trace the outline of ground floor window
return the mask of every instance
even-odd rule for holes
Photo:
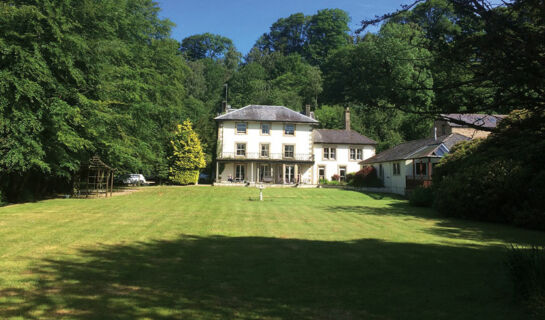
[[[245,179],[245,166],[241,164],[237,164],[235,167],[235,177],[236,181],[244,181]]]
[[[267,165],[260,165],[259,168],[259,180],[261,181],[268,180],[272,177],[271,172],[271,168],[270,166],[266,164]]]
[[[318,172],[320,182],[321,180],[325,180],[325,167],[319,167]]]
[[[346,181],[346,167],[340,167],[339,170],[339,177],[340,181]]]
[[[393,175],[400,175],[400,164],[398,161],[397,163],[393,163]]]
[[[417,162],[415,163],[416,167],[416,175],[420,175],[423,176],[427,175],[427,163],[421,162]]]

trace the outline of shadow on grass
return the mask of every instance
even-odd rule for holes
[[[544,239],[543,232],[532,230],[525,231],[527,239],[521,239],[521,229],[513,226],[496,223],[483,222],[445,217],[440,215],[434,210],[430,208],[415,207],[411,206],[406,203],[397,203],[393,202],[382,207],[376,207],[356,205],[350,205],[330,206],[325,208],[325,210],[332,213],[341,212],[344,214],[354,214],[384,216],[403,217],[410,217],[420,219],[434,219],[438,222],[432,227],[425,231],[438,236],[449,238],[482,241],[500,241],[508,243],[516,243],[528,245],[545,245],[545,240],[537,244],[536,239]]]
[[[0,318],[18,317],[41,319],[67,318],[76,319],[234,319],[490,319],[508,319],[525,318],[520,309],[511,303],[510,287],[501,267],[503,252],[493,248],[469,248],[384,242],[371,239],[363,239],[347,242],[335,242],[253,237],[209,237],[183,236],[173,241],[157,241],[127,245],[103,246],[97,249],[80,251],[76,257],[46,260],[28,272],[39,280],[32,289],[3,289],[0,293]]]

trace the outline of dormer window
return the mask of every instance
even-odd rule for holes
[[[284,135],[292,136],[295,135],[295,124],[284,124]]]
[[[247,124],[244,122],[237,122],[236,125],[236,130],[237,134],[246,134],[247,132]]]

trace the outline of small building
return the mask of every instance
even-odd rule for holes
[[[316,185],[321,177],[330,180],[335,173],[344,178],[347,173],[358,171],[360,167],[358,162],[374,155],[375,145],[374,141],[351,130],[349,124],[349,109],[345,117],[348,121],[347,130],[324,130],[316,129],[319,123],[311,112],[308,105],[304,114],[282,106],[249,105],[240,109],[231,109],[226,105],[222,114],[215,118],[218,123],[218,147],[216,160],[216,185],[241,183],[246,184],[265,183],[291,185]]]
[[[370,158],[360,162],[361,165],[370,165],[374,166],[384,184],[385,191],[403,195],[412,189],[419,186],[430,186],[434,167],[444,155],[450,152],[450,149],[459,142],[463,141],[472,140],[468,137],[457,133],[453,133],[435,138],[431,138],[409,141],[382,152]]]
[[[432,135],[436,134],[443,136],[449,135],[455,133],[466,136],[472,139],[477,138],[486,138],[490,133],[490,131],[478,129],[472,126],[482,127],[484,129],[494,129],[502,119],[506,117],[505,115],[468,114],[441,114],[439,119],[435,120]]]

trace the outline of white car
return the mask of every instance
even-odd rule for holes
[[[147,184],[147,182],[145,178],[142,174],[128,174],[127,176],[123,178],[123,183],[126,184],[131,184],[138,185]]]

